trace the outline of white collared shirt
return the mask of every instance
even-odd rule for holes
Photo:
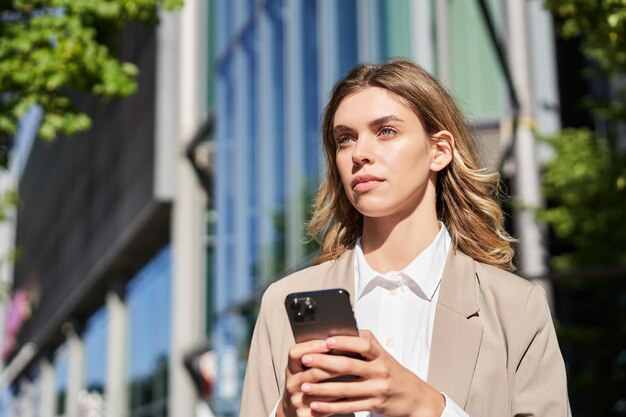
[[[359,238],[355,248],[355,298],[354,312],[359,329],[369,329],[385,349],[400,363],[426,382],[427,377],[435,312],[439,294],[439,289],[445,263],[451,244],[451,238],[445,226],[440,222],[440,230],[433,242],[402,270],[381,274],[373,270],[368,264],[363,253]],[[446,405],[442,417],[462,416],[467,417],[465,412],[446,396]],[[376,417],[376,413],[358,412],[355,417]]]

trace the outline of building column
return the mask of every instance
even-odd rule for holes
[[[75,322],[67,322],[62,325],[62,331],[66,337],[68,360],[68,377],[66,397],[66,417],[79,417],[79,404],[80,393],[84,386],[84,359],[85,355],[84,348],[84,343],[80,335],[81,330]]]
[[[175,184],[171,222],[172,237],[171,318],[171,354],[169,366],[169,381],[168,416],[194,416],[198,398],[194,384],[182,361],[186,354],[205,340],[205,284],[205,255],[206,205],[207,199],[185,154],[186,147],[206,115],[206,49],[205,45],[207,6],[205,0],[188,0],[177,17],[178,72],[179,78],[170,81],[178,86],[178,99],[179,107],[175,156]]]
[[[40,417],[54,417],[55,393],[55,373],[53,365],[48,357],[44,357],[39,360],[40,388],[39,409],[37,415]]]
[[[106,352],[107,362],[105,386],[105,408],[107,411],[107,415],[123,417],[127,415],[129,407],[127,396],[127,380],[126,375],[127,365],[127,331],[128,315],[125,300],[125,286],[120,282],[114,285],[108,292],[106,296],[106,306],[108,318],[107,337],[107,348]]]

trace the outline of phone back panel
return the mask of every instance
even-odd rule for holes
[[[343,289],[331,289],[318,291],[295,293],[289,294],[285,300],[285,305],[296,343],[315,339],[322,340],[334,335],[341,335],[358,336],[358,331],[351,306],[348,292]]]

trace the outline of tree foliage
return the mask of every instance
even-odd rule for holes
[[[569,253],[552,258],[553,267],[562,270],[593,266],[626,265],[626,223],[623,219],[626,202],[626,159],[624,155],[626,111],[626,86],[622,80],[626,74],[626,0],[546,0],[546,5],[555,15],[559,31],[564,38],[575,38],[580,44],[582,54],[588,58],[590,64],[586,72],[588,76],[606,85],[603,91],[586,97],[584,102],[603,128],[602,134],[585,129],[568,129],[546,140],[555,149],[555,158],[546,165],[543,179],[545,195],[554,207],[542,211],[540,215],[554,230],[556,237],[572,249]]]
[[[626,2],[622,0],[546,0],[546,5],[558,18],[560,34],[566,39],[577,38],[581,40],[583,54],[600,65],[604,69],[614,74],[623,75],[626,71]]]
[[[137,67],[129,62],[122,62],[116,58],[114,46],[119,34],[128,22],[157,23],[160,6],[170,9],[180,5],[183,0],[0,0],[0,141],[6,144],[16,132],[18,121],[31,106],[40,105],[45,113],[37,134],[42,138],[51,141],[60,131],[68,134],[89,129],[91,122],[89,116],[73,107],[70,92],[78,91],[108,99],[131,95],[137,88]]]
[[[587,69],[588,76],[593,77],[617,80],[624,77],[626,73],[626,1],[622,0],[547,0],[546,4],[557,17],[561,35],[566,39],[578,39],[581,43],[581,51],[585,57],[594,63],[595,67]],[[586,104],[597,116],[610,120],[626,120],[626,84],[616,82],[611,87],[612,91],[607,95],[600,97],[591,97],[586,100]]]
[[[626,76],[626,0],[546,0],[546,5],[555,15],[558,29],[564,38],[576,40],[589,65],[585,72],[597,87],[584,101],[600,129],[567,129],[545,140],[555,150],[555,157],[545,165],[543,178],[544,192],[550,206],[538,214],[551,226],[556,238],[566,250],[551,259],[553,268],[569,271],[570,279],[556,282],[557,310],[561,310],[557,327],[560,342],[568,367],[568,385],[573,414],[581,417],[604,416],[609,417],[626,416],[626,323],[626,277],[610,276],[605,268],[626,265],[626,131],[626,93],[624,80]],[[583,277],[580,271],[585,269],[598,272]]]
[[[552,266],[559,270],[569,270],[579,267],[618,265],[626,265],[626,222],[624,218],[626,207],[626,158],[624,154],[614,150],[610,140],[601,138],[588,129],[567,129],[560,133],[545,140],[556,150],[556,157],[546,164],[543,178],[544,196],[555,205],[539,213],[541,218],[551,225],[556,237],[570,246],[573,250],[552,257]]]

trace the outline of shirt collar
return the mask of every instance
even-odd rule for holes
[[[440,229],[433,242],[402,270],[397,272],[391,272],[387,274],[381,274],[370,267],[366,260],[361,247],[361,239],[358,238],[355,247],[356,292],[355,300],[359,299],[377,286],[389,288],[391,283],[397,286],[401,282],[409,288],[417,295],[431,301],[440,283],[451,242],[450,236],[444,224],[439,221]]]

